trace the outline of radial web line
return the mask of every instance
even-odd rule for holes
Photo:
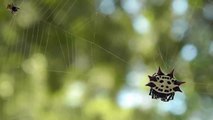
[[[68,59],[67,57],[68,61],[68,66],[72,65],[70,63],[71,58],[70,57],[70,46],[69,48],[70,43],[66,33],[65,32],[65,37],[67,50],[67,55]]]
[[[6,57],[3,63],[4,63],[3,65],[7,65],[5,63],[7,63],[8,61],[10,56],[9,56],[11,51],[11,47],[10,43],[11,45],[10,41],[7,43],[5,44],[8,44],[9,48],[8,47],[5,55]],[[9,32],[7,33],[11,33],[13,29],[11,28],[14,26],[14,22],[15,20],[13,15],[11,20],[10,20],[8,28],[9,28]],[[7,42],[9,38],[9,34],[7,34],[5,42],[6,40]],[[14,29],[15,29],[15,28],[14,27]]]
[[[22,58],[23,60],[22,56],[23,58],[23,51],[22,53],[24,44],[25,34],[26,34],[24,29],[23,31],[20,43],[20,51],[19,49],[20,54],[18,60],[19,67],[20,67],[22,63]]]
[[[37,28],[36,31],[37,29],[35,42],[34,49],[35,51],[36,49],[36,48],[39,42],[39,37],[40,27],[39,27],[41,23],[39,22],[38,26],[37,24]],[[42,30],[41,29],[41,31],[42,31]]]
[[[60,28],[60,27],[48,22],[44,21],[41,22],[47,23],[53,26],[57,29],[57,28],[63,31],[64,32],[76,37],[77,38],[78,38],[84,41],[94,45],[99,48],[110,54],[124,63],[126,63],[127,65],[128,62],[119,56],[110,51],[103,47],[91,41],[81,37],[77,36],[66,30]]]
[[[33,24],[32,27],[33,30],[32,31],[31,39],[29,47],[29,55],[33,54],[32,53],[32,49],[34,37],[35,29],[35,24]]]
[[[50,34],[50,29],[48,25],[48,29],[47,32],[48,30],[47,35],[47,40],[45,46],[44,54],[46,54],[48,46]]]
[[[62,3],[64,3],[64,4],[68,1],[70,0],[66,0],[66,2],[61,1],[61,2],[58,3],[56,7],[51,11],[53,12],[50,12],[46,18],[48,19],[51,15],[55,14],[56,10],[59,11],[57,10],[61,8],[57,8],[61,6],[60,5],[64,6],[63,5]]]
[[[66,62],[66,60],[65,53],[64,53],[61,41],[57,31],[57,29],[55,29],[56,37],[59,43],[59,45],[61,52],[63,56],[64,61],[66,65],[66,68],[68,66]]]
[[[59,25],[63,22],[65,15],[69,15],[68,14],[75,4],[77,0],[74,0],[74,1],[68,9],[66,14],[65,14],[60,18],[61,20],[59,23]],[[57,16],[56,15],[56,17],[57,17]]]
[[[41,37],[39,41],[39,45],[38,49],[39,47],[39,52],[42,52],[41,47],[43,42],[44,36],[44,35],[46,32],[44,27],[42,27],[41,32]]]

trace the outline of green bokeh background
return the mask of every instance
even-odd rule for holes
[[[135,14],[128,13],[122,5],[125,0],[114,0],[115,10],[110,14],[104,14],[100,6],[107,0],[4,0],[0,0],[0,11],[0,120],[162,120],[213,120],[213,102],[213,37],[212,30],[213,17],[205,17],[204,12],[209,5],[213,13],[213,1],[209,0],[187,0],[188,9],[183,15],[175,15],[172,9],[173,0],[138,0],[142,5],[140,10]],[[149,88],[144,86],[148,81],[147,75],[151,75],[156,72],[159,65],[166,74],[175,68],[175,75],[177,79],[187,83],[180,87],[184,91],[178,95],[181,99],[175,96],[174,100],[168,103],[165,103],[159,100],[153,100],[148,96]],[[137,32],[134,27],[134,19],[141,15],[148,23],[148,29],[144,32]],[[182,55],[189,51],[182,51],[185,45],[194,45],[198,53],[195,58],[187,61]],[[126,104],[133,102],[134,96],[130,96],[124,99],[119,99],[122,90],[134,93],[140,93],[138,100],[142,103],[131,106]],[[186,31],[181,34],[182,29],[174,32],[173,27],[174,23],[179,20],[184,20],[187,24],[181,27],[187,27]],[[14,16],[6,7],[8,3],[13,3],[21,8]],[[142,26],[146,23],[142,22]]]

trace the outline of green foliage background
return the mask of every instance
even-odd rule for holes
[[[135,31],[132,24],[134,16],[129,14],[123,9],[121,4],[122,0],[114,0],[116,9],[113,14],[107,15],[100,12],[99,7],[101,0],[18,0],[14,1],[8,0],[2,0],[0,10],[0,115],[0,120],[109,120],[186,120],[208,120],[213,119],[212,113],[213,109],[213,79],[213,51],[211,47],[213,38],[212,29],[212,20],[206,18],[203,14],[204,6],[213,4],[212,0],[188,0],[188,10],[184,15],[176,16],[173,14],[171,8],[172,0],[161,0],[162,4],[155,2],[159,0],[141,0],[144,6],[138,14],[145,16],[150,24],[149,32],[141,34]],[[175,68],[175,74],[178,80],[186,81],[186,84],[181,87],[184,92],[186,105],[186,110],[182,115],[177,115],[170,112],[162,112],[159,109],[159,104],[166,104],[158,100],[152,100],[150,96],[142,97],[150,100],[151,104],[147,109],[144,105],[139,105],[132,108],[123,108],[119,106],[117,100],[119,91],[127,86],[132,89],[136,89],[148,95],[149,89],[144,86],[148,81],[147,75],[152,75],[157,69],[159,65],[166,73]],[[188,28],[183,36],[174,36],[171,34],[173,22],[179,19],[183,19],[188,22]],[[196,46],[197,50],[197,55],[195,59],[189,62],[185,60],[181,57],[181,50],[185,44],[192,44]],[[138,71],[140,74],[139,86],[131,86],[126,80],[131,71]],[[21,8],[14,16],[5,7],[10,3],[14,3]]]

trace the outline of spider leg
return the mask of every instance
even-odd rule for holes
[[[154,97],[154,99],[158,99],[159,97],[157,92],[155,91],[153,91]]]
[[[149,94],[150,95],[151,95],[153,90],[152,89],[151,87]]]
[[[155,93],[154,95],[154,99],[157,99],[158,97]]]
[[[152,99],[156,99],[156,95],[153,91],[152,89]]]
[[[165,99],[164,103],[165,102],[169,102],[169,99]]]
[[[176,93],[172,93],[171,101],[172,99],[173,101],[175,94]]]
[[[170,93],[168,98],[168,102],[169,100],[173,100],[174,98],[174,94],[176,93]]]
[[[166,102],[166,99],[165,98],[161,98],[161,102],[162,101]]]
[[[153,89],[152,90],[151,95],[152,93],[152,99],[157,99],[157,95]]]
[[[167,95],[163,96],[162,96],[161,100],[165,102],[168,102],[169,101],[167,97],[169,96]]]
[[[167,100],[168,102],[170,100],[171,96],[171,94],[169,94]]]
[[[152,99],[156,99],[156,95],[154,94],[152,94]]]

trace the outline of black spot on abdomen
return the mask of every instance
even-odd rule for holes
[[[157,89],[162,92],[164,90],[162,89]]]
[[[171,82],[169,81],[166,82],[169,84],[171,84]]]
[[[164,92],[170,92],[168,90],[164,90]]]

